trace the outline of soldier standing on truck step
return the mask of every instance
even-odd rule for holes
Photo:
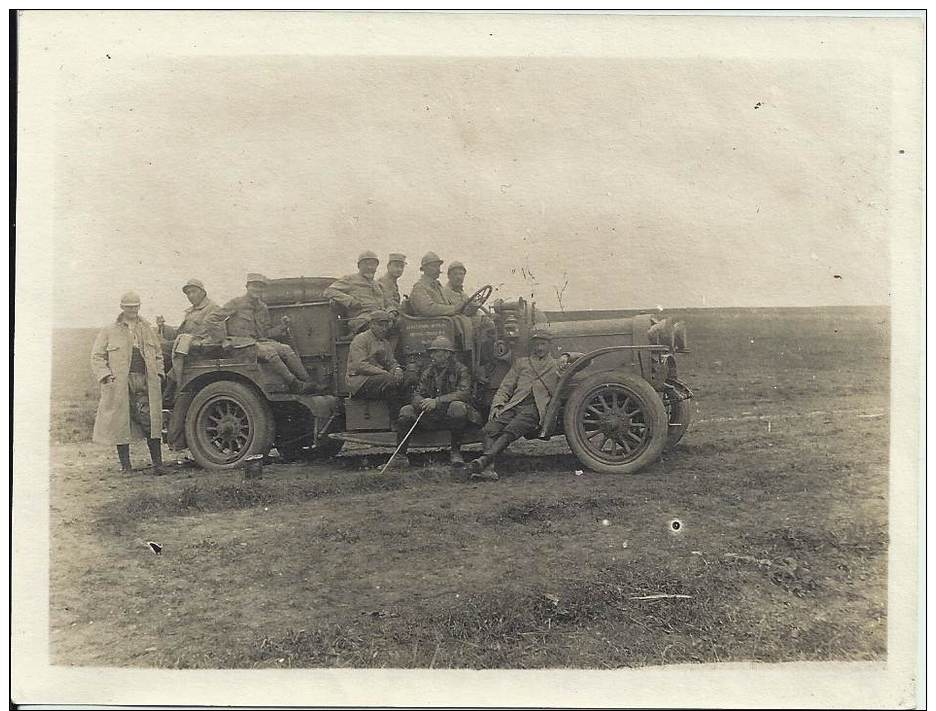
[[[256,345],[258,361],[265,363],[284,381],[292,393],[314,393],[320,389],[310,381],[309,375],[296,352],[289,346],[276,340],[288,334],[289,320],[287,316],[283,316],[280,324],[274,326],[269,310],[263,299],[268,281],[264,275],[250,272],[247,276],[246,294],[233,299],[207,317],[206,322],[212,339],[234,348]]]
[[[184,426],[184,417],[195,393],[180,393],[178,389],[181,385],[185,359],[192,348],[204,345],[210,340],[208,318],[218,307],[208,296],[204,283],[199,279],[191,278],[181,287],[191,306],[185,310],[182,322],[178,328],[167,326],[161,316],[156,317],[157,328],[164,344],[169,343],[171,366],[165,398],[173,403],[172,415],[167,426],[167,438],[170,449],[177,451],[185,449]]]
[[[392,317],[398,309],[389,302],[383,290],[374,278],[379,264],[379,259],[375,253],[369,250],[360,254],[357,261],[358,273],[347,275],[333,282],[323,293],[325,297],[344,307],[350,335],[358,333],[368,325],[368,315],[375,310],[390,311]]]
[[[181,324],[176,328],[166,325],[162,316],[157,316],[156,321],[158,332],[164,342],[170,342],[171,363],[169,388],[175,390],[180,383],[185,357],[191,347],[203,345],[209,339],[207,318],[219,307],[208,297],[204,283],[199,279],[191,278],[181,287],[191,306],[185,310]]]
[[[541,427],[549,402],[556,392],[559,378],[559,363],[549,352],[552,336],[547,330],[534,330],[530,337],[530,356],[518,358],[504,378],[493,399],[488,423],[484,426],[485,440],[484,454],[470,465],[471,479],[495,480],[499,478],[493,467],[494,460],[511,442]]]
[[[139,316],[141,301],[139,295],[132,291],[124,294],[120,301],[121,312],[114,323],[106,327],[98,334],[91,351],[91,367],[95,378],[100,383],[101,393],[93,430],[93,441],[100,444],[115,445],[122,472],[131,472],[129,442],[146,438],[152,461],[151,473],[158,475],[164,474],[161,452],[162,408],[162,386],[165,378],[162,348],[154,329]]]
[[[406,263],[406,256],[401,253],[390,253],[388,258],[387,269],[386,273],[378,280],[378,284],[381,288],[384,294],[387,308],[390,309],[394,308],[399,310],[402,303],[402,299],[398,284],[398,280],[402,275],[405,269]]]
[[[449,430],[451,435],[451,464],[456,468],[464,467],[465,463],[460,450],[464,430],[469,423],[480,424],[483,418],[470,403],[472,386],[470,370],[456,358],[454,346],[446,336],[438,336],[427,346],[431,361],[423,371],[414,392],[411,403],[401,408],[397,425],[397,442],[400,451],[390,464],[392,468],[405,468],[410,464],[406,454],[410,439],[404,439],[417,419],[419,412],[424,413],[419,422],[419,429],[430,430]]]

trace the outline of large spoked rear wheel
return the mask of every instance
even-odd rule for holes
[[[217,469],[233,469],[242,465],[245,458],[256,454],[266,455],[271,447],[274,434],[274,421],[270,406],[263,397],[250,387],[241,383],[229,381],[216,381],[203,388],[195,397],[189,409],[185,427],[187,444],[194,460],[202,467]]]
[[[668,427],[667,413],[660,395],[642,378],[628,374],[608,372],[592,375],[578,385],[567,400],[564,410],[564,430],[571,449],[583,464],[594,471],[619,474],[635,473],[658,459],[666,443]]]

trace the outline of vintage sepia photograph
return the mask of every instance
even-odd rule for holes
[[[26,11],[17,17],[16,366],[12,593],[14,700],[19,702],[514,705],[913,707],[920,703],[921,585],[924,15],[887,15],[178,11]]]

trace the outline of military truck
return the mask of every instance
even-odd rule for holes
[[[426,347],[436,336],[445,335],[456,345],[457,355],[474,374],[473,404],[487,417],[494,393],[516,358],[527,355],[529,334],[535,328],[547,328],[554,334],[553,349],[562,367],[559,384],[540,430],[527,437],[546,440],[564,434],[572,451],[586,468],[605,473],[635,473],[649,464],[680,440],[690,425],[690,389],[678,378],[676,354],[687,350],[684,324],[646,313],[623,319],[585,312],[571,321],[561,313],[541,312],[523,298],[488,302],[494,289],[487,284],[472,295],[460,316],[414,317],[405,301],[396,325],[397,357],[413,381],[428,359]],[[349,397],[345,374],[351,338],[342,308],[322,296],[332,278],[300,277],[270,280],[265,298],[275,320],[288,314],[290,322],[288,344],[296,350],[321,394],[293,394],[265,364],[257,362],[256,347],[228,348],[219,343],[194,348],[186,358],[177,391],[193,395],[186,410],[169,414],[183,418],[186,444],[197,464],[208,469],[232,469],[242,466],[246,457],[268,454],[274,447],[285,460],[326,458],[336,455],[346,442],[389,448],[395,447],[394,414],[386,402]],[[448,433],[415,431],[410,449],[447,447]],[[477,428],[466,433],[465,444],[483,441]]]

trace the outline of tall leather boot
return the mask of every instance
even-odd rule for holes
[[[157,438],[149,438],[147,442],[152,461],[151,473],[158,476],[167,473],[163,467],[161,451],[161,440]]]
[[[132,469],[130,457],[129,444],[118,444],[116,447],[121,468],[121,472],[127,473],[132,471]]]
[[[505,449],[515,438],[508,434],[502,434],[497,439],[490,442],[490,447],[486,446],[485,454],[471,463],[471,478],[476,479],[498,480],[499,476],[492,466],[497,455]]]
[[[290,348],[288,353],[284,352],[283,359],[288,370],[298,379],[302,381],[310,381],[310,376],[297,353]]]
[[[293,393],[301,393],[305,384],[294,375],[279,356],[275,355],[264,362],[286,385],[287,391]]]

